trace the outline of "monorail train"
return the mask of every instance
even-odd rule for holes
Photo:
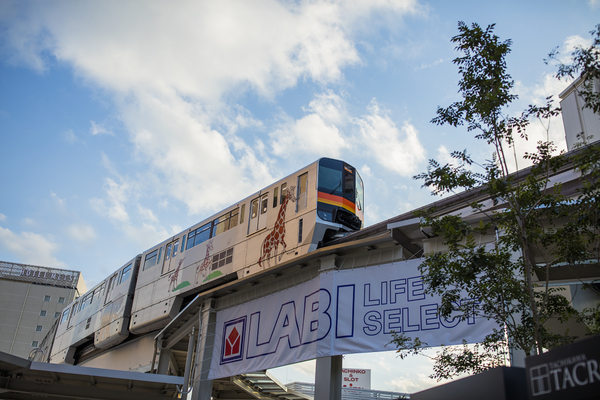
[[[362,227],[364,219],[364,197],[363,182],[355,168],[342,161],[326,158],[322,158],[313,163],[174,236],[152,247],[129,261],[99,284],[66,307],[61,315],[48,361],[55,363],[78,364],[82,353],[98,352],[115,346],[132,337],[161,329],[178,314],[185,302],[198,293],[221,284],[254,274],[314,250],[337,235],[358,230]]]

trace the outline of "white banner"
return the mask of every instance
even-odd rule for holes
[[[218,312],[213,356],[209,379],[213,379],[266,369],[325,356],[367,352],[396,350],[393,346],[385,346],[391,341],[391,332],[403,332],[410,337],[418,337],[431,346],[461,344],[463,339],[471,343],[480,342],[496,325],[491,321],[479,318],[462,321],[458,318],[446,319],[438,317],[437,309],[441,299],[427,295],[418,269],[421,259],[374,267],[327,272],[308,282],[263,298]],[[470,298],[462,301],[474,302]]]

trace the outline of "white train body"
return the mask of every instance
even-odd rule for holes
[[[90,353],[108,349],[132,337],[160,329],[179,313],[185,300],[202,291],[267,269],[316,249],[322,241],[330,239],[336,234],[360,229],[363,223],[364,195],[362,180],[355,169],[342,161],[323,158],[278,181],[258,192],[145,251],[125,264],[105,280],[65,308],[58,327],[51,353],[50,362],[76,364],[84,351]]]

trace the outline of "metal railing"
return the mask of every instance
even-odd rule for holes
[[[387,400],[410,399],[410,395],[406,393],[386,391],[363,389],[348,388],[342,387],[342,400]],[[285,385],[294,391],[306,394],[310,396],[314,396],[315,386],[313,383],[297,382],[293,382]]]

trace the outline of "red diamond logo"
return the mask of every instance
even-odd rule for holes
[[[235,326],[226,339],[225,344],[225,351],[224,356],[227,357],[240,353],[240,347],[241,337]]]

